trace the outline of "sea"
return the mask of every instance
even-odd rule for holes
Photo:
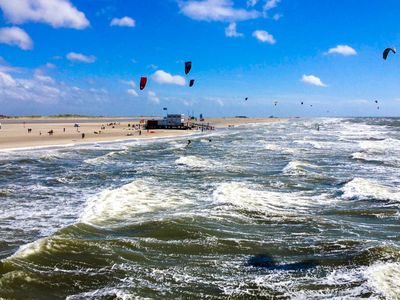
[[[331,118],[293,119],[281,122],[245,125],[182,137],[169,138],[0,152],[0,299],[342,299],[400,299],[400,118]]]

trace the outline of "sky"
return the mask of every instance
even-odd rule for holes
[[[344,0],[91,0],[0,0],[0,115],[31,115],[72,114],[118,116],[149,115],[161,115],[165,106],[168,112],[212,116],[363,116],[400,116],[400,54],[391,53],[386,61],[381,58],[384,48],[400,46],[400,2],[396,0],[374,1]],[[148,84],[142,92],[139,88],[140,76],[148,76]],[[193,61],[192,71],[185,76],[184,61]],[[188,87],[191,79],[195,80],[194,87]]]

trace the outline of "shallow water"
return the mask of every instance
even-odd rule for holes
[[[243,126],[192,137],[192,145],[186,149],[186,138],[90,145],[58,149],[0,152],[0,299],[132,299],[139,298],[158,299],[195,298],[226,299],[292,298],[297,299],[346,298],[399,299],[400,291],[400,119],[336,119],[297,119],[279,123]]]

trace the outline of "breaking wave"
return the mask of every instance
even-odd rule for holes
[[[374,181],[361,178],[356,178],[345,184],[342,190],[343,194],[342,197],[346,199],[365,200],[372,199],[381,200],[385,200],[400,201],[400,192],[398,189],[382,185]]]

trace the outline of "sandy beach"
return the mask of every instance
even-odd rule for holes
[[[189,135],[198,132],[195,130],[144,130],[140,122],[140,118],[136,117],[129,118],[125,117],[114,118],[110,117],[102,118],[30,118],[0,119],[1,126],[0,133],[0,150],[5,150],[25,148],[46,147],[50,146],[76,144],[119,141],[142,138],[144,139],[149,138]],[[260,118],[212,118],[204,120],[204,124],[208,124],[218,129],[253,123],[263,123],[280,121],[282,119]],[[80,127],[73,127],[78,123]]]

